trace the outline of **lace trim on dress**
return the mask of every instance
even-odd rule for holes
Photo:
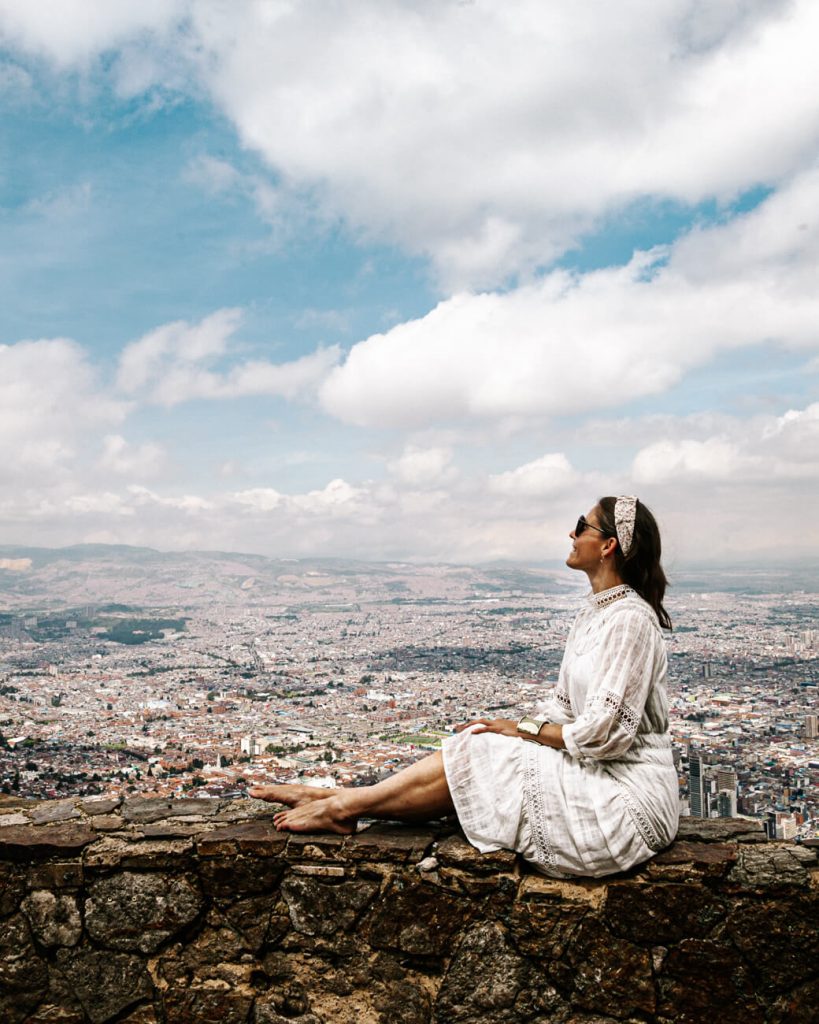
[[[657,833],[646,813],[627,786],[619,779],[615,779],[619,787],[628,811],[641,836],[649,848],[656,852],[664,849],[664,844]]]
[[[637,732],[641,716],[622,700],[620,696],[610,690],[603,693],[596,693],[590,701],[590,707],[603,707],[611,714],[615,722],[621,723],[628,733],[633,737]]]
[[[562,688],[555,688],[552,692],[552,697],[555,703],[564,711],[570,715],[572,712],[571,700],[566,690]]]
[[[626,584],[621,584],[616,586],[589,596],[590,603],[598,608],[603,608],[616,601],[626,597],[629,594],[633,592],[633,588]]]
[[[524,744],[524,790],[531,833],[538,852],[538,861],[551,867],[555,865],[556,860],[547,825],[547,811],[544,798],[545,789],[541,775],[541,758],[537,756],[537,749],[529,749],[534,745]]]

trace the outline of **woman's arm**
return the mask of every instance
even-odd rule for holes
[[[562,732],[563,726],[553,723],[544,723],[536,736],[525,735],[517,730],[518,721],[506,719],[493,719],[481,718],[457,727],[457,732],[471,727],[475,733],[491,732],[539,743],[559,749],[565,748]]]
[[[619,758],[631,746],[637,733],[647,700],[656,680],[661,679],[665,672],[665,652],[656,622],[646,613],[625,606],[616,610],[606,624],[599,642],[594,685],[587,694],[584,708],[575,721],[564,728],[563,738],[567,749],[573,757],[603,760]]]

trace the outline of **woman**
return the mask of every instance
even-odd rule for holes
[[[480,850],[515,849],[542,872],[554,876],[599,876],[626,869],[644,860],[673,841],[678,821],[678,785],[668,730],[666,690],[666,657],[661,629],[672,626],[662,603],[666,586],[659,533],[654,517],[644,504],[632,497],[604,497],[570,532],[573,545],[565,564],[587,575],[592,589],[570,632],[557,685],[548,699],[521,720],[477,719],[443,742],[443,749],[374,786],[325,790],[293,784],[251,788],[250,795],[290,806],[273,817],[279,830],[352,832],[359,816],[416,821],[456,813],[467,838]]]

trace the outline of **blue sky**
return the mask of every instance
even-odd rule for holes
[[[5,543],[53,545],[97,541],[309,555],[460,561],[561,558],[572,521],[602,493],[637,493],[655,509],[665,530],[670,561],[797,561],[819,555],[819,516],[807,515],[797,542],[780,527],[786,511],[817,506],[819,458],[819,221],[819,74],[809,47],[819,16],[809,2],[746,0],[717,6],[686,0],[596,8],[594,19],[561,3],[302,3],[230,5],[222,0],[167,0],[137,4],[66,0],[52,11],[16,0],[0,0],[0,458],[0,535]]]

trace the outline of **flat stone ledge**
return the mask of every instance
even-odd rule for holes
[[[102,797],[39,801],[17,798],[0,799],[0,860],[14,861],[86,854],[86,859],[121,862],[128,843],[128,857],[193,850],[201,858],[234,856],[283,857],[289,862],[417,864],[432,856],[437,867],[482,876],[503,873],[531,873],[531,869],[512,852],[504,850],[483,854],[467,843],[453,818],[419,827],[385,822],[364,823],[354,835],[292,834],[277,831],[270,820],[278,807],[256,799],[223,800],[215,798],[176,799],[135,797],[123,801]],[[676,841],[637,870],[680,880],[686,870],[700,877],[718,878],[731,876],[743,885],[807,884],[809,871],[817,865],[817,850],[788,843],[768,843],[762,823],[747,819],[712,819],[682,818]],[[759,854],[751,856],[749,846],[759,846]]]

